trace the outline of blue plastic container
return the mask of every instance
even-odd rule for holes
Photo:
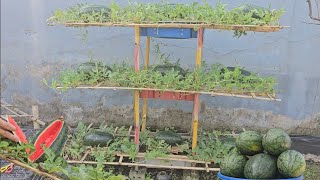
[[[238,178],[230,177],[223,175],[219,172],[218,173],[218,177],[222,180],[256,180],[254,179],[246,179]],[[295,178],[281,179],[268,179],[271,180],[303,180],[303,176],[302,176]]]
[[[192,28],[140,28],[140,34],[141,36],[145,36],[159,38],[163,38],[180,39],[184,39],[197,38],[197,31],[196,31]]]

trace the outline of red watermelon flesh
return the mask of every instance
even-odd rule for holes
[[[26,137],[24,133],[20,127],[19,127],[15,121],[11,116],[7,115],[7,118],[5,119],[9,124],[13,125],[16,129],[16,131],[11,132],[18,137],[19,141],[20,144],[24,143],[25,144],[29,143],[28,142]]]
[[[41,134],[36,138],[34,146],[35,146],[35,150],[31,155],[30,153],[29,160],[32,162],[36,161],[40,157],[44,154],[44,151],[42,147],[40,146],[44,145],[46,148],[50,148],[53,143],[56,139],[60,133],[63,127],[64,123],[64,121],[57,119],[59,120],[56,120],[43,130]]]

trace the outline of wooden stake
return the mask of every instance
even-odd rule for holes
[[[33,105],[32,108],[32,112],[33,116],[35,119],[39,119],[39,110],[37,105]],[[35,120],[33,120],[34,129],[39,129],[40,128],[40,124]]]

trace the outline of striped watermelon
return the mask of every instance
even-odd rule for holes
[[[306,162],[303,155],[299,152],[294,150],[288,150],[282,153],[281,153],[277,160],[277,164],[278,170],[280,173],[282,175],[287,178],[293,178],[301,176],[305,171],[306,169]]]
[[[263,152],[262,141],[262,136],[258,133],[254,131],[247,131],[240,133],[236,140],[236,146],[240,153],[244,155],[254,155]]]
[[[281,129],[270,129],[263,137],[262,143],[264,150],[268,152],[270,154],[276,156],[280,155],[283,152],[287,150],[291,147],[291,139],[287,133]]]
[[[43,128],[35,137],[32,141],[33,144],[36,150],[29,155],[29,160],[32,162],[42,162],[45,160],[45,156],[44,149],[41,147],[44,146],[52,150],[56,155],[60,155],[60,154],[67,139],[68,133],[68,129],[67,125],[63,119],[57,119],[49,123],[45,126]]]
[[[244,177],[244,168],[247,161],[247,157],[243,155],[236,153],[230,153],[224,157],[221,163],[220,170],[223,175],[233,177],[240,178]]]
[[[251,157],[247,162],[244,169],[244,176],[249,179],[271,179],[275,177],[277,172],[277,159],[274,157],[268,154],[264,153],[259,153],[261,154],[257,154]]]

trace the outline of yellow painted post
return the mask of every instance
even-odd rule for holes
[[[143,98],[143,102],[142,119],[142,130],[143,132],[146,128],[147,114],[147,98]],[[150,37],[147,37],[146,46],[146,53],[144,65],[144,68],[147,69],[149,65],[150,49]]]
[[[194,97],[193,115],[192,135],[192,150],[194,150],[197,146],[197,140],[198,122],[199,104],[199,94],[195,94]],[[196,59],[196,66],[200,68],[202,57],[203,37],[203,28],[200,28],[198,31],[198,43]]]
[[[139,114],[139,91],[135,90],[134,93],[134,111],[135,129],[135,143],[137,147],[137,150],[139,150],[139,135],[140,131]],[[135,26],[135,62],[135,71],[138,72],[139,70],[139,62],[140,38],[140,28],[139,26]]]

